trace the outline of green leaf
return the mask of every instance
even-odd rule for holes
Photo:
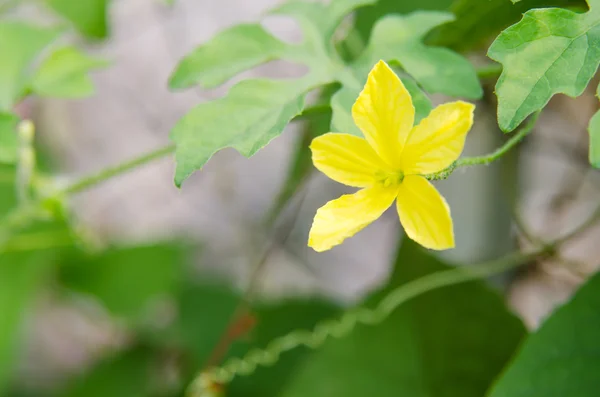
[[[42,28],[15,21],[0,21],[0,50],[3,54],[0,58],[0,111],[11,111],[14,104],[22,98],[31,73],[31,66],[42,50],[58,37],[60,30],[52,28]]]
[[[34,254],[14,253],[0,253],[0,313],[3,313],[0,317],[0,395],[7,386],[13,371],[17,351],[20,345],[23,322],[36,295],[36,291],[49,269],[48,265],[51,260],[49,254],[43,252]]]
[[[96,255],[76,255],[64,264],[62,271],[62,281],[66,287],[78,292],[94,296],[100,300],[106,308],[116,315],[124,317],[133,322],[139,321],[143,319],[149,304],[153,303],[153,299],[172,295],[179,284],[183,266],[187,257],[187,252],[182,247],[170,245],[151,245],[127,248],[114,248]]]
[[[89,38],[96,39],[102,39],[106,37],[108,33],[107,20],[108,4],[108,0],[45,0],[48,5],[56,12],[68,20],[72,22],[75,27],[84,35]]]
[[[252,68],[256,66],[281,57],[287,46],[264,30],[260,24],[241,24],[233,27],[220,33],[208,43],[199,47],[184,58],[179,64],[170,79],[169,86],[174,89],[187,88],[194,85],[199,84],[205,88],[212,88],[220,85],[241,72]]]
[[[203,284],[199,285],[188,284],[183,290],[179,300],[179,322],[176,326],[178,338],[192,355],[194,369],[190,375],[194,376],[206,364],[219,340],[226,330],[234,312],[242,298],[239,294],[223,286]],[[335,315],[338,309],[332,305],[317,300],[305,299],[290,299],[275,303],[255,303],[248,314],[235,327],[236,331],[241,333],[228,351],[222,352],[229,357],[241,357],[251,349],[264,347],[275,338],[297,329],[311,329],[319,321]],[[236,378],[228,387],[228,396],[250,396],[277,397],[300,363],[311,354],[307,349],[299,348],[282,355],[275,366],[264,368],[260,368],[250,376]]]
[[[92,82],[87,73],[91,70],[107,66],[106,61],[101,60],[90,57],[73,47],[65,47],[56,50],[49,55],[42,63],[35,74],[31,83],[31,87],[32,91],[41,96],[46,96],[68,98],[82,98],[90,95],[94,93],[94,87]]]
[[[113,357],[103,360],[90,371],[73,380],[61,397],[146,397],[152,395],[151,390],[152,380],[156,375],[155,370],[156,358],[152,352],[141,347],[137,347]]]
[[[467,59],[447,49],[427,46],[422,43],[423,36],[434,27],[452,21],[453,17],[450,13],[429,11],[430,12],[415,12],[405,16],[396,15],[384,17],[377,22],[372,33],[370,42],[360,62],[364,62],[368,65],[372,65],[380,59],[399,62],[405,71],[409,74],[429,93],[440,93],[448,95],[477,99],[481,97],[483,92],[475,71],[473,67]]]
[[[344,86],[333,107],[335,120],[335,109],[348,104],[350,91],[357,92],[371,67],[381,58],[399,59],[422,86],[431,88],[435,92],[471,97],[480,95],[481,89],[474,71],[467,61],[444,49],[427,47],[420,43],[423,28],[419,23],[428,18],[425,14],[418,20],[408,19],[409,24],[396,23],[392,33],[397,36],[406,28],[413,30],[407,37],[385,41],[390,45],[380,46],[374,44],[360,65],[344,65],[332,42],[334,33],[341,20],[355,8],[374,3],[374,0],[335,0],[328,4],[291,0],[271,12],[291,16],[298,20],[304,35],[303,43],[298,45],[280,42],[267,33],[258,25],[243,25],[232,28],[218,35],[211,41],[198,48],[180,64],[171,79],[171,88],[180,88],[199,83],[206,87],[212,87],[220,84],[242,71],[273,59],[282,59],[308,66],[310,72],[297,80],[254,80],[244,81],[234,86],[225,97],[212,102],[200,104],[184,117],[171,131],[171,139],[176,143],[176,167],[175,183],[179,186],[195,171],[201,169],[214,153],[226,147],[233,147],[246,156],[251,156],[281,133],[287,124],[304,109],[304,97],[310,90],[338,81]],[[410,59],[405,59],[399,52],[410,52]],[[350,112],[349,107],[342,111]]]
[[[600,388],[600,340],[599,336],[600,324],[600,272],[589,280],[575,295],[569,302],[554,312],[537,331],[527,338],[511,364],[489,393],[489,397],[596,397]]]
[[[355,27],[363,40],[367,42],[372,32],[374,25],[383,17],[390,14],[407,14],[416,11],[425,11],[429,10],[438,11],[445,11],[449,9],[450,5],[456,3],[454,0],[422,0],[415,2],[392,0],[380,0],[371,6],[359,9],[356,13]]]
[[[4,391],[10,382],[22,343],[23,328],[24,322],[30,311],[44,280],[50,275],[56,263],[57,252],[52,247],[36,244],[41,239],[51,238],[56,232],[64,235],[65,229],[64,224],[51,224],[44,225],[34,225],[4,245],[0,245],[0,391],[0,395],[4,395]],[[0,217],[14,204],[13,186],[0,184]],[[0,172],[12,168],[0,166]],[[18,246],[13,244],[18,238],[20,242]],[[11,252],[7,252],[7,248],[11,248]]]
[[[310,357],[294,378],[283,396],[288,397],[306,396],[317,397],[333,396],[360,397],[371,395],[382,397],[392,396],[481,397],[491,382],[505,364],[525,333],[523,324],[506,309],[502,299],[482,282],[476,281],[432,291],[417,297],[398,308],[381,325],[357,325],[348,336],[337,339],[330,339]],[[395,272],[386,288],[370,297],[368,305],[375,304],[397,287],[420,277],[448,269],[447,265],[432,257],[410,240],[405,239],[397,257]]]
[[[18,117],[9,113],[0,113],[0,164],[10,164],[15,163],[17,159],[18,143],[16,128],[19,121]]]
[[[245,156],[251,156],[282,132],[291,119],[303,111],[306,92],[319,84],[309,80],[295,80],[284,82],[278,82],[274,80],[258,79],[244,81],[233,87],[229,94],[224,98],[199,105],[181,119],[171,132],[171,137],[177,144],[176,154],[177,164],[175,183],[179,186],[194,171],[202,167],[215,152],[227,147],[233,147]]]
[[[554,94],[561,93],[574,97],[581,94],[595,73],[600,62],[600,1],[590,0],[590,6],[597,7],[584,14],[557,8],[532,10],[525,13],[521,21],[502,32],[493,43],[488,52],[489,57],[501,63],[504,68],[496,86],[496,93],[498,97],[498,120],[500,128],[505,131],[512,131],[529,115],[545,106]]]
[[[303,30],[305,43],[312,47],[320,47],[321,51],[327,52],[331,49],[327,42],[332,36],[341,21],[354,9],[375,3],[378,0],[336,0],[332,1],[328,4],[324,4],[320,2],[311,2],[303,0],[288,0],[271,11],[274,14],[282,14],[292,16],[298,20]]]

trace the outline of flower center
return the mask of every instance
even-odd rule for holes
[[[381,175],[380,180],[382,183],[384,187],[388,187],[401,184],[403,181],[404,177],[404,173],[402,171],[398,171],[392,174],[388,173]]]

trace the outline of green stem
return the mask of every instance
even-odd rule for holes
[[[459,159],[448,167],[440,172],[424,175],[427,180],[439,180],[448,178],[453,171],[458,168],[461,167],[477,165],[488,165],[501,157],[520,142],[520,141],[532,131],[540,115],[541,111],[538,111],[532,115],[525,125],[499,148],[487,155],[471,157],[467,157]]]
[[[107,168],[95,174],[90,175],[79,180],[71,184],[61,191],[62,194],[76,194],[92,186],[100,183],[119,175],[124,174],[136,168],[168,155],[174,152],[175,148],[175,144],[170,144],[166,146],[116,166]]]
[[[476,69],[477,76],[478,76],[480,80],[495,79],[499,77],[503,69],[501,64],[497,64],[495,63],[479,68]]]
[[[313,116],[326,114],[331,111],[331,107],[330,103],[319,103],[312,106],[308,107],[303,110],[301,114],[296,117],[295,120],[300,120],[313,117]]]
[[[33,221],[37,219],[45,216],[43,208],[48,198],[59,197],[64,195],[75,194],[95,185],[105,181],[113,177],[124,174],[142,165],[144,165],[174,152],[175,148],[175,144],[171,144],[123,163],[116,166],[107,168],[96,173],[82,178],[69,185],[65,189],[60,189],[51,197],[43,197],[35,201],[29,202],[17,207],[0,220],[0,248],[11,238],[11,234],[20,229],[24,228]]]

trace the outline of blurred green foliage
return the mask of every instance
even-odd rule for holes
[[[543,397],[561,396],[584,397],[593,396],[600,386],[600,346],[598,340],[600,329],[600,272],[588,280],[571,299],[568,303],[558,308],[550,318],[535,332],[526,339],[516,355],[512,364],[498,380],[489,394],[490,397]]]
[[[107,17],[109,4],[109,0],[44,0],[55,12],[61,15],[72,23],[78,31],[88,38],[97,39],[102,39],[107,37],[108,33],[108,24]]]

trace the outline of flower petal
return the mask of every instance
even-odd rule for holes
[[[440,171],[449,166],[459,157],[463,149],[466,136],[473,123],[473,113],[475,105],[461,101],[457,101],[438,106],[411,131],[402,154],[402,168],[405,174],[426,174]]]
[[[400,186],[397,201],[397,208],[402,225],[408,237],[427,248],[438,250],[454,248],[454,241],[453,224],[450,214],[450,210],[445,200],[434,187],[425,178],[415,175],[405,176]]]
[[[309,235],[308,245],[318,252],[327,250],[343,242],[346,238],[351,237],[382,215],[385,210],[390,207],[397,195],[398,187],[383,187],[379,185],[363,189],[354,194],[344,195],[337,199],[329,202],[317,211]]]
[[[369,143],[382,158],[390,165],[396,167],[400,166],[400,155],[405,141],[414,123],[415,111],[410,95],[398,77],[385,62],[380,61],[370,72],[365,86],[353,106],[352,111],[353,119],[362,132]]]
[[[332,179],[343,184],[355,187],[363,187],[372,186],[376,181],[376,173],[389,167],[382,161],[365,139],[350,134],[334,133],[328,133],[313,139],[310,147],[312,151],[312,159],[316,168]]]

